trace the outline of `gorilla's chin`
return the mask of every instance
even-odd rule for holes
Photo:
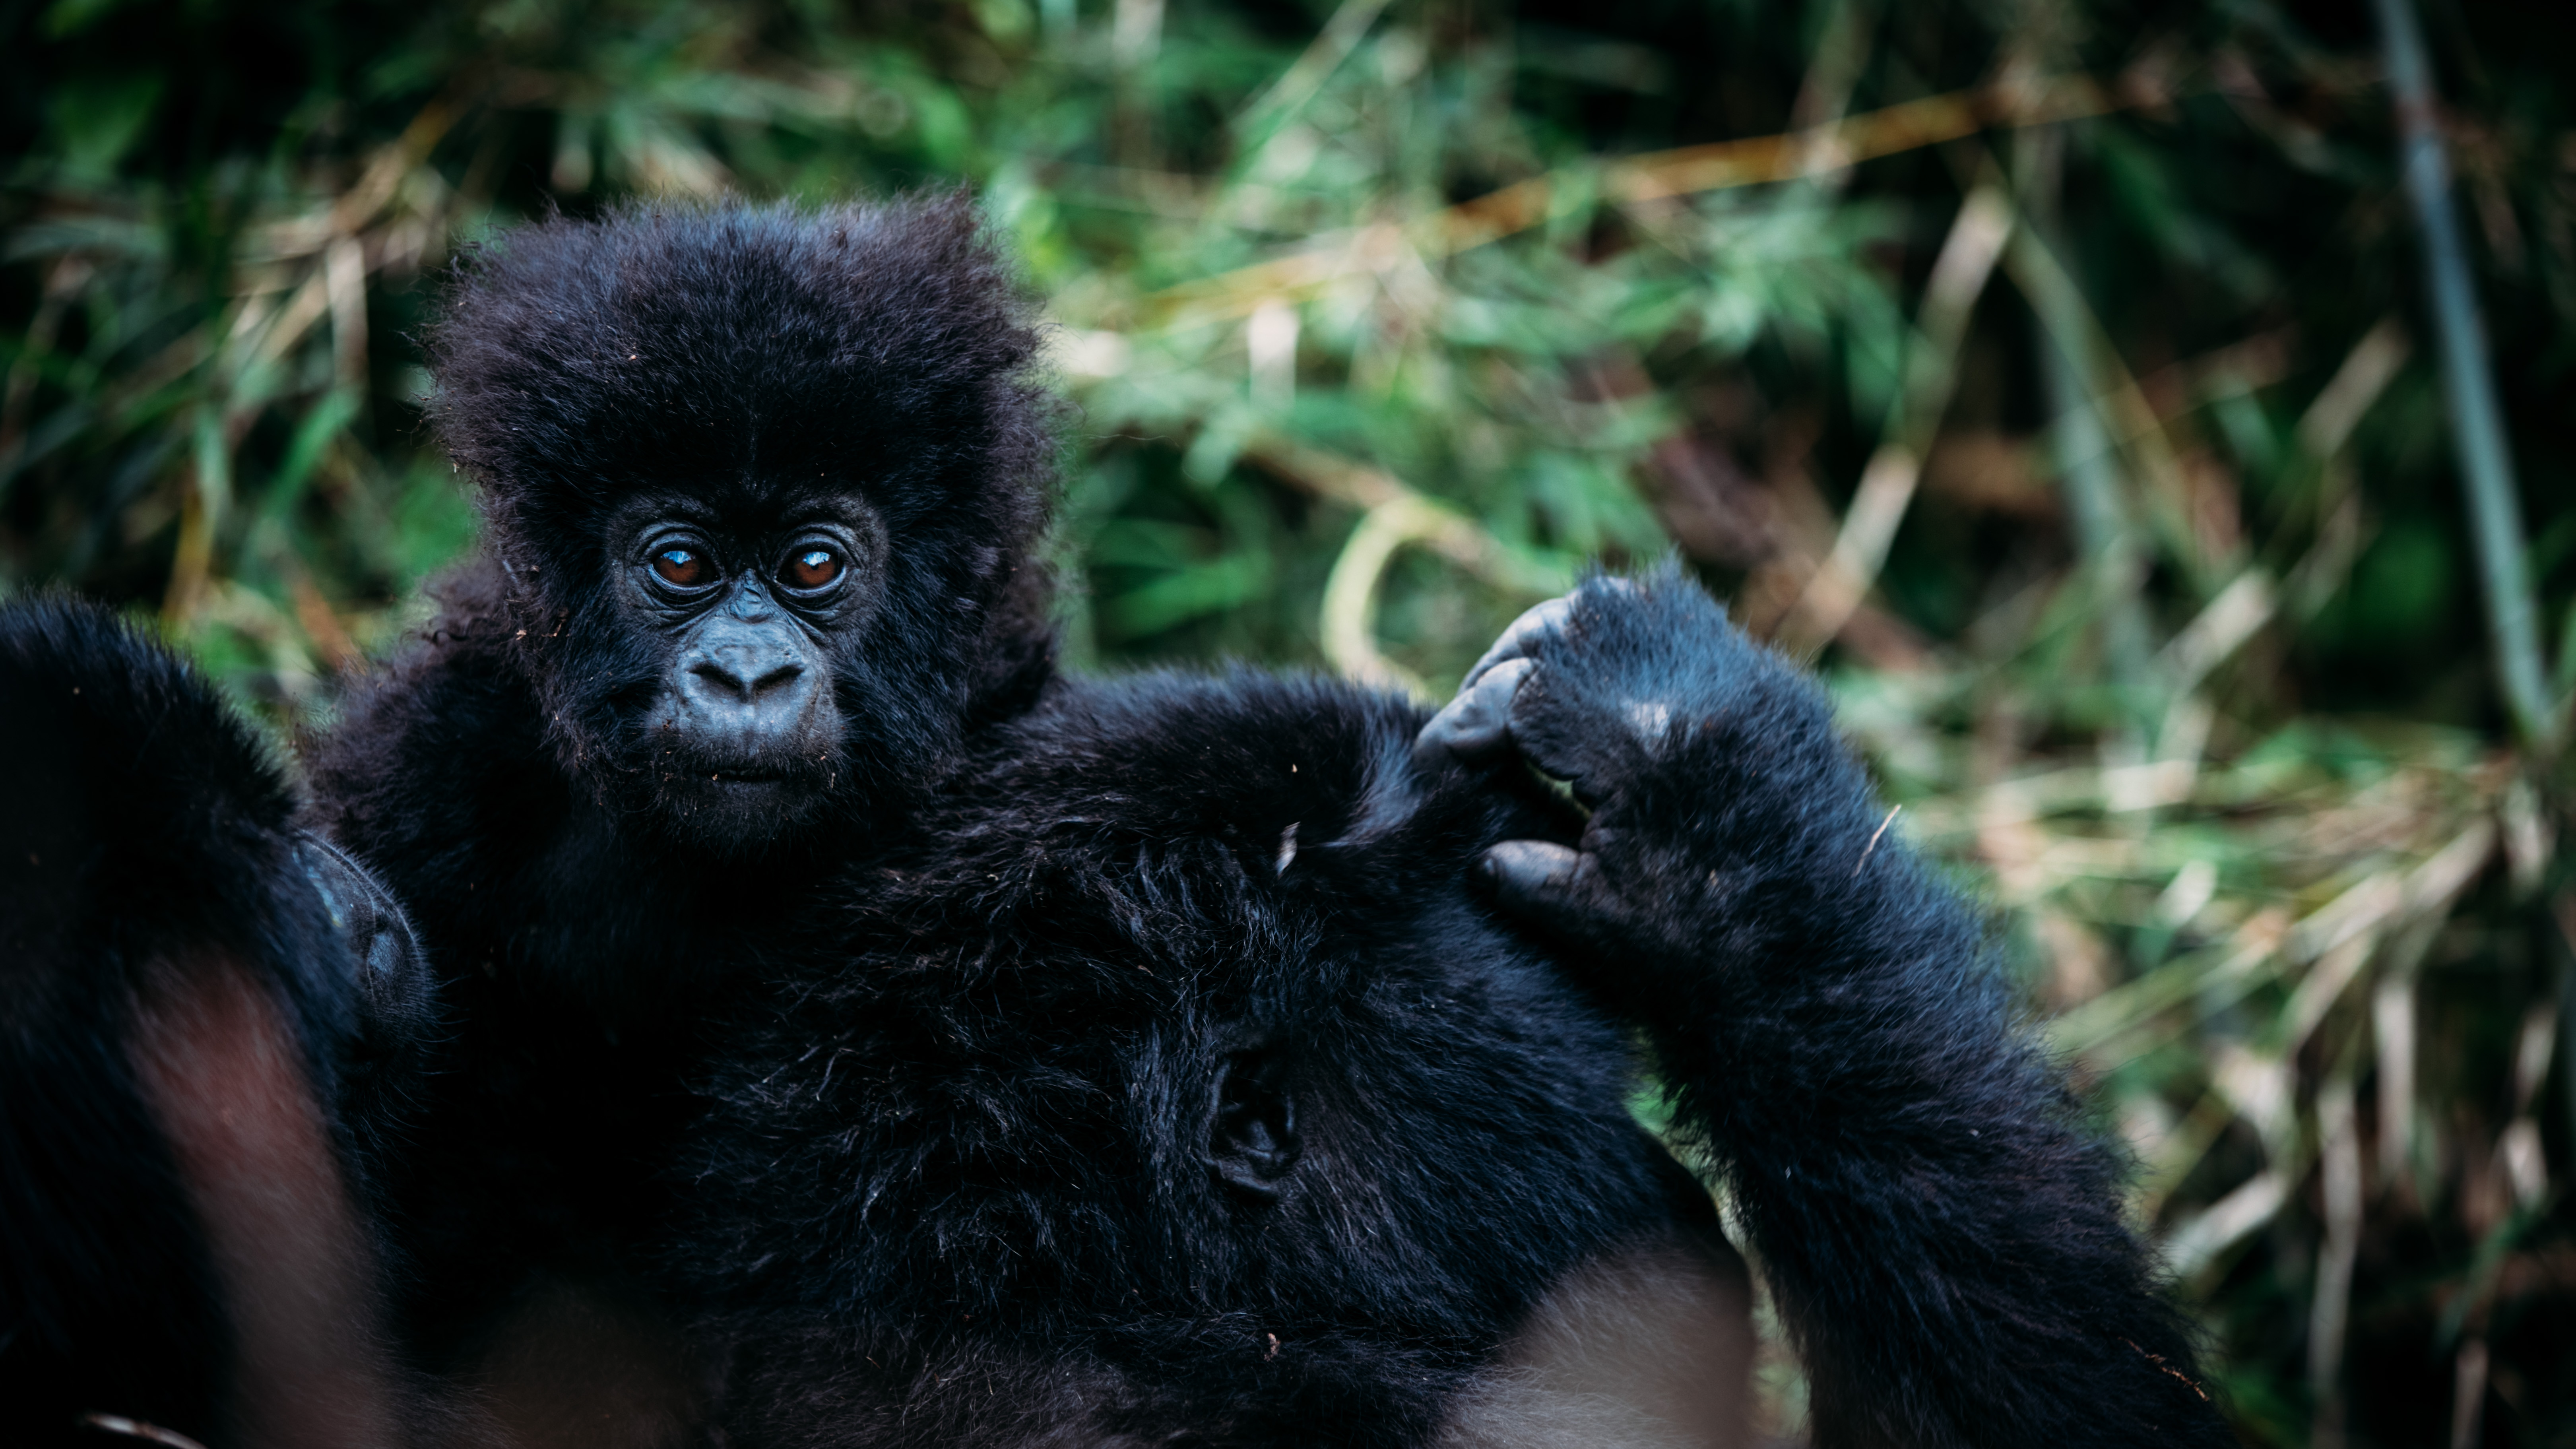
[[[794,832],[820,816],[829,793],[829,778],[818,773],[717,769],[662,780],[656,813],[668,822],[674,834],[701,848],[726,853],[758,849]]]

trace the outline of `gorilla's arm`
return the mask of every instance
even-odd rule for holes
[[[292,800],[256,741],[191,670],[99,609],[45,601],[0,611],[0,1049],[0,1441],[90,1444],[132,1420],[204,1441],[318,1449],[401,1443],[418,1420],[384,1354],[376,1322],[376,1255],[362,1208],[365,1159],[401,1099],[433,1015],[402,915],[353,863],[291,827]]]
[[[1602,579],[1516,623],[1422,736],[1421,758],[1491,759],[1565,780],[1592,811],[1576,848],[1522,839],[1494,847],[1483,866],[1502,906],[1568,947],[1570,967],[1649,1031],[1682,1122],[1712,1149],[1810,1364],[1819,1444],[1968,1445],[2232,1443],[2199,1383],[2188,1337],[2158,1292],[2147,1250],[2121,1221],[2118,1156],[2084,1130],[2060,1074],[2011,1027],[2007,988],[1984,957],[1977,923],[1896,837],[1835,732],[1823,693],[1735,630],[1703,591],[1669,571],[1641,583]]]

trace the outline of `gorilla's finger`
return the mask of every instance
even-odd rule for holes
[[[1573,612],[1576,596],[1568,595],[1546,601],[1525,611],[1508,626],[1468,672],[1461,686],[1462,691],[1476,683],[1484,674],[1507,660],[1524,654],[1535,640],[1549,633],[1560,631]]]
[[[1418,735],[1412,754],[1418,768],[1434,771],[1451,756],[1471,760],[1491,754],[1506,742],[1512,700],[1519,687],[1536,666],[1526,657],[1504,660],[1465,688],[1427,723]]]
[[[1594,858],[1569,847],[1549,842],[1522,839],[1502,841],[1485,852],[1480,868],[1493,890],[1496,902],[1506,913],[1579,938],[1588,937],[1602,922],[1606,901]]]

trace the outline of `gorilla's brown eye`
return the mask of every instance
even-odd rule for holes
[[[791,589],[809,592],[827,587],[839,578],[843,569],[842,559],[834,551],[821,547],[806,547],[793,552],[788,558],[782,571],[782,581]]]
[[[692,548],[675,546],[660,551],[652,558],[652,567],[661,578],[672,585],[683,588],[696,588],[712,581],[715,570],[702,553]]]

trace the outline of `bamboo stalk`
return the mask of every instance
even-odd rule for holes
[[[1423,680],[1379,651],[1373,634],[1377,584],[1398,547],[1436,537],[1453,523],[1447,513],[1417,495],[1403,494],[1388,499],[1365,512],[1333,566],[1325,588],[1321,619],[1321,644],[1328,659],[1342,676],[1378,688],[1396,690],[1426,702],[1434,698]]]
[[[2022,222],[2008,245],[2004,266],[2031,306],[2038,327],[2042,384],[2055,421],[2052,430],[2072,531],[2102,608],[2109,673],[2134,696],[2151,678],[2149,629],[2138,589],[2146,570],[2133,536],[2121,482],[2114,465],[2110,389],[2096,385],[2111,348],[2074,278],[2058,260],[2056,198],[2062,132],[2043,130],[2032,133],[2018,160]],[[2132,697],[2128,711],[2140,733],[2152,726],[2152,702]]]
[[[2316,1404],[2311,1440],[2312,1449],[2340,1449],[2345,1442],[2345,1400],[2342,1391],[2343,1350],[2363,1208],[2363,1185],[2353,1085],[2349,1076],[2340,1073],[2328,1080],[2317,1094],[2321,1191],[2326,1231],[2319,1258],[2311,1305],[2309,1347],[2311,1392]]]
[[[2477,551],[2504,702],[2524,744],[2545,754],[2555,750],[2560,712],[2545,686],[2532,587],[2510,453],[2466,255],[2450,193],[2450,179],[2421,31],[2408,0],[2375,0],[2386,52],[2392,98],[2399,122],[2401,177],[2421,233],[2428,295],[2435,321],[2445,396]]]
[[[1246,447],[1244,457],[1281,480],[1312,495],[1372,513],[1398,501],[1420,505],[1401,515],[1421,522],[1405,536],[1424,545],[1497,590],[1541,599],[1571,589],[1577,576],[1560,563],[1510,547],[1450,505],[1420,493],[1390,474],[1278,435],[1256,436]]]

